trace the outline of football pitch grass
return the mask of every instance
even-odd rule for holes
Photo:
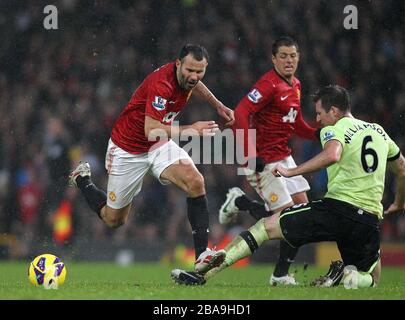
[[[304,270],[303,265],[293,265],[290,271],[295,273],[297,280],[301,283],[296,287],[272,287],[268,285],[269,276],[273,269],[273,265],[261,264],[256,264],[241,268],[230,268],[222,272],[203,286],[184,286],[175,284],[170,277],[170,270],[177,266],[171,266],[154,263],[133,264],[125,267],[110,263],[84,263],[71,261],[66,263],[67,271],[66,283],[57,290],[46,290],[41,287],[35,287],[28,282],[27,271],[29,263],[13,262],[0,262],[0,300],[134,300],[289,300],[293,299],[308,300],[405,300],[405,268],[397,268],[387,267],[383,268],[381,284],[376,288],[351,290],[347,290],[342,286],[330,288],[316,288],[308,286],[311,280],[325,273],[327,268],[322,268],[310,265]]]

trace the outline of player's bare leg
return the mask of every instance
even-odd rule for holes
[[[301,192],[291,195],[291,199],[292,198],[294,204],[307,203],[308,203],[308,198],[306,192]]]
[[[100,217],[106,224],[108,226],[112,228],[116,228],[126,223],[127,220],[130,212],[131,206],[131,204],[128,204],[128,205],[124,207],[119,209],[115,209],[110,207],[106,205],[100,210]]]
[[[164,170],[161,175],[162,179],[168,180],[185,192],[186,192],[187,196],[193,198],[205,195],[205,189],[204,178],[195,166],[193,162],[189,160],[183,159],[171,165]]]

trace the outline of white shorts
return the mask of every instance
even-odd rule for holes
[[[246,168],[244,169],[246,174],[247,180],[265,202],[267,209],[275,211],[292,201],[291,195],[310,190],[310,187],[306,179],[301,175],[288,178],[282,177],[275,177],[271,172],[272,168],[277,164],[280,164],[288,168],[295,168],[296,164],[292,156],[289,156],[282,160],[267,164],[262,172],[258,173],[250,169]]]
[[[125,151],[113,143],[110,138],[108,145],[105,161],[105,167],[108,172],[107,201],[108,206],[115,209],[119,209],[124,207],[131,203],[133,199],[141,190],[144,177],[148,171],[159,180],[162,184],[169,184],[171,181],[163,180],[159,177],[165,169],[174,163],[182,159],[188,160],[192,162],[191,158],[186,151],[181,148],[172,140],[146,153],[138,154],[132,154]]]

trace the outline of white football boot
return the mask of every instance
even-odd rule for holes
[[[199,273],[204,274],[210,270],[221,265],[224,260],[226,255],[226,251],[222,249],[217,251],[214,249],[207,248],[206,251],[202,252],[199,256],[195,262],[195,271]]]
[[[73,186],[77,187],[76,178],[79,176],[85,177],[86,176],[90,177],[91,175],[91,173],[90,166],[88,162],[80,162],[78,166],[69,174],[68,182],[69,186]]]
[[[284,285],[282,286],[290,285],[295,286],[293,285],[298,285],[298,283],[295,278],[294,275],[287,275],[280,277],[276,277],[272,274],[270,278],[269,283],[271,286]]]
[[[235,199],[241,196],[245,195],[245,194],[240,188],[236,187],[235,187],[228,190],[227,196],[225,201],[221,207],[219,211],[219,220],[220,224],[229,224],[232,220],[238,214],[239,210],[235,203]]]

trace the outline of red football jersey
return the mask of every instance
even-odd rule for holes
[[[165,65],[159,68],[147,76],[140,86],[136,90],[133,94],[129,102],[118,118],[112,129],[111,139],[117,146],[130,153],[136,154],[148,152],[151,146],[157,143],[157,141],[148,141],[144,131],[145,116],[148,116],[159,121],[164,124],[170,125],[178,114],[185,106],[191,94],[191,91],[183,89],[179,86],[176,75],[176,67],[174,62]]]
[[[284,79],[273,69],[261,77],[252,88],[250,92],[242,99],[235,110],[235,115],[236,121],[234,127],[236,129],[241,128],[245,130],[245,154],[247,154],[247,129],[252,128],[256,129],[256,150],[257,156],[263,157],[266,163],[277,161],[285,158],[291,154],[291,150],[288,145],[288,141],[294,132],[301,137],[307,139],[316,140],[315,129],[309,126],[302,117],[300,100],[301,88],[300,81],[294,77],[291,85]]]

